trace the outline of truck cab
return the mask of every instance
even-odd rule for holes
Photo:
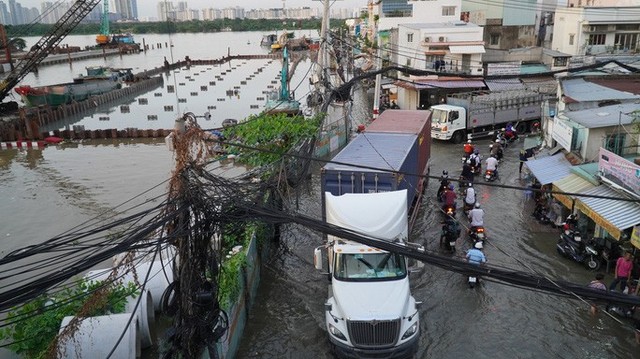
[[[467,112],[464,107],[443,104],[441,105],[435,105],[431,107],[432,115],[432,129],[431,134],[432,138],[443,140],[451,140],[456,143],[460,143],[465,139],[466,121]]]
[[[407,261],[404,256],[333,236],[328,235],[326,245],[315,249],[314,264],[317,269],[323,269],[322,251],[326,248],[329,280],[328,298],[325,304],[325,320],[330,342],[337,357],[357,358],[366,357],[408,358],[418,350],[419,328],[418,304],[411,294]],[[405,190],[384,193],[332,195],[326,192],[326,214],[327,222],[387,241],[405,243],[408,235],[408,222]]]

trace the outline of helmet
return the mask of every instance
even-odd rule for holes
[[[455,188],[453,184],[449,184],[448,188],[451,190],[455,190],[453,189]]]
[[[482,242],[478,241],[480,242],[476,242],[474,246],[477,249],[482,249],[483,247],[483,246]]]
[[[467,162],[465,163],[470,165],[471,164],[471,160],[469,159],[468,159],[465,161]]]
[[[469,140],[466,142],[470,144],[471,143],[473,142],[469,139]]]
[[[480,208],[481,206],[479,202],[476,202],[475,204],[475,208]]]
[[[448,176],[448,171],[444,170],[442,172],[443,177],[444,176]]]
[[[474,154],[479,154],[479,150],[478,149],[474,149]]]
[[[496,143],[500,143],[500,139],[496,139],[495,141]]]

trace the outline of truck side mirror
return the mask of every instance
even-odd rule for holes
[[[319,247],[314,249],[314,265],[317,270],[322,270],[322,247]]]

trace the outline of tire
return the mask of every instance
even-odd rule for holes
[[[590,256],[586,259],[585,264],[586,266],[589,270],[596,271],[600,268],[601,264],[594,256]]]
[[[529,131],[529,126],[528,122],[520,122],[516,127],[516,133],[519,134],[523,134]]]
[[[464,137],[463,131],[459,130],[453,133],[451,140],[454,144],[460,144],[464,140],[463,136]]]

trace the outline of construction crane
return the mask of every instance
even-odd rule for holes
[[[96,43],[100,45],[108,44],[111,40],[110,36],[109,17],[109,0],[103,0],[103,11],[101,17],[101,21],[100,34],[96,36]]]
[[[22,58],[4,80],[0,84],[0,103],[4,100],[10,92],[12,88],[18,84],[29,72],[36,68],[41,61],[46,58],[49,53],[73,30],[84,17],[86,17],[101,0],[77,0],[61,18],[53,25],[52,29],[35,44],[31,48],[27,54]],[[16,102],[0,104],[0,112],[18,108]]]

